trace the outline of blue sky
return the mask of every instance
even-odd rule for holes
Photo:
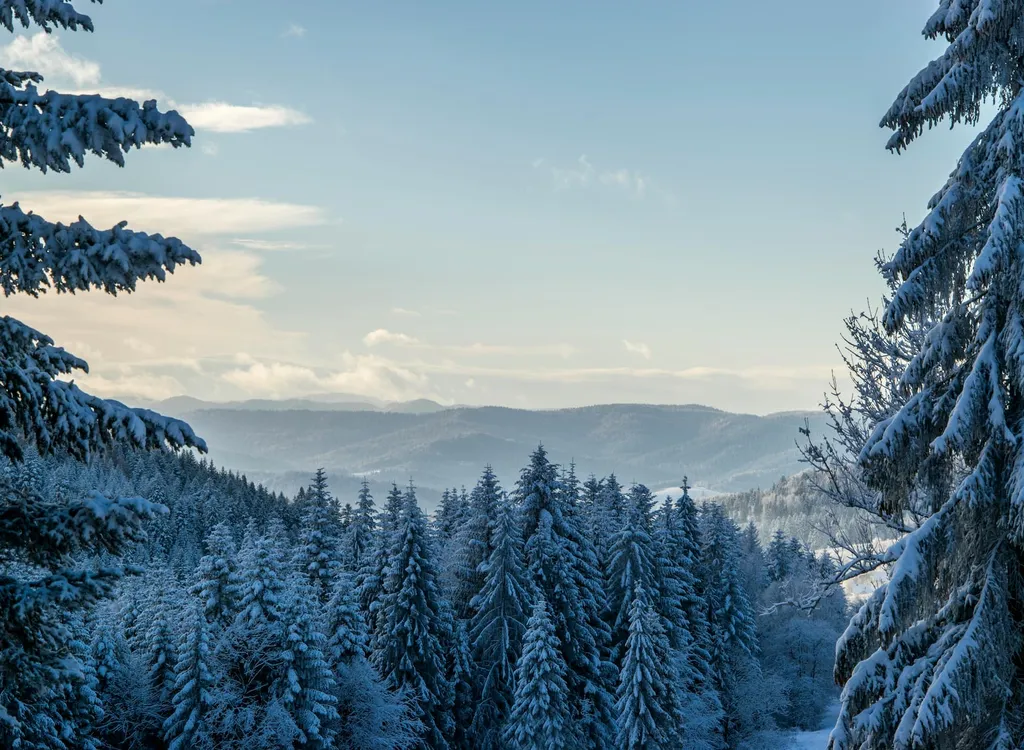
[[[972,134],[938,129],[899,157],[887,153],[878,120],[907,80],[941,49],[918,34],[935,2],[866,0],[856,6],[795,0],[782,4],[729,0],[713,3],[649,2],[311,2],[110,0],[89,8],[97,33],[21,34],[2,50],[3,67],[40,70],[57,90],[136,92],[182,110],[198,131],[191,151],[151,148],[130,154],[126,170],[94,160],[71,175],[41,175],[8,166],[3,196],[59,220],[84,215],[99,226],[127,218],[134,228],[179,235],[202,252],[206,263],[124,300],[93,294],[68,299],[8,300],[8,308],[91,361],[88,385],[98,393],[141,402],[184,393],[210,399],[299,396],[334,391],[392,399],[428,397],[446,402],[548,407],[603,402],[693,402],[757,413],[816,406],[838,359],[834,349],[844,315],[881,294],[871,259],[880,248],[893,249],[902,215],[917,219]]]

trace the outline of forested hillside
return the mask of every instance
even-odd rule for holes
[[[449,492],[431,519],[418,506],[415,485],[397,486],[376,501],[366,487],[355,497],[334,498],[322,471],[296,497],[284,498],[186,455],[117,451],[89,465],[30,453],[23,465],[7,464],[3,475],[15,489],[58,500],[98,490],[111,497],[144,496],[168,508],[147,524],[147,537],[125,553],[140,574],[125,579],[113,599],[85,617],[71,618],[73,653],[82,678],[68,704],[32,707],[43,715],[68,711],[78,740],[123,748],[406,748],[582,748],[771,747],[788,727],[815,727],[834,692],[831,682],[832,645],[844,622],[845,604],[838,591],[811,614],[785,607],[766,612],[771,604],[808,589],[833,573],[833,564],[780,535],[763,546],[753,526],[741,530],[714,504],[695,505],[686,493],[656,509],[651,491],[639,484],[624,488],[614,476],[580,482],[571,466],[557,467],[540,448],[507,487],[488,467],[469,493]]]

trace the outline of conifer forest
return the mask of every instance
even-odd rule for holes
[[[1024,741],[1024,0],[939,0],[923,32],[940,53],[906,84],[880,122],[896,155],[912,149],[940,123],[977,131],[916,224],[901,223],[894,251],[876,256],[882,299],[838,323],[845,378],[822,383],[821,430],[805,418],[794,421],[791,438],[802,469],[767,489],[701,494],[690,483],[685,456],[658,455],[677,469],[674,488],[618,465],[579,465],[563,447],[539,434],[517,473],[499,475],[484,455],[500,441],[457,442],[477,481],[450,480],[435,504],[410,476],[392,472],[333,474],[313,439],[302,489],[282,493],[209,459],[211,444],[182,420],[90,393],[89,365],[46,334],[8,315],[0,316],[0,747],[15,750],[296,750],[787,750],[1014,750]],[[95,160],[126,168],[134,151],[186,150],[201,139],[188,118],[209,124],[211,108],[168,107],[99,85],[101,76],[68,53],[68,76],[103,93],[52,91],[38,72],[6,69],[45,50],[51,34],[104,33],[85,12],[100,0],[0,0],[0,22],[10,34],[31,31],[34,47],[0,55],[0,164],[56,183]],[[113,309],[204,260],[186,240],[116,225],[52,221],[5,196],[0,208],[0,284],[8,301],[65,295]],[[580,173],[554,175],[568,188],[633,184],[631,174],[599,175],[584,157]],[[366,336],[367,347],[386,343],[426,352],[427,341],[379,329]],[[649,361],[650,346],[625,340],[626,351]],[[294,23],[277,37],[302,39],[309,30]],[[213,133],[255,130],[220,121]],[[798,514],[802,538],[783,529]],[[755,438],[730,436],[738,453]]]

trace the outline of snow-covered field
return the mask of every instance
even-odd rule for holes
[[[834,725],[839,713],[839,707],[838,703],[832,706],[821,724],[825,728],[815,731],[799,732],[794,734],[789,750],[825,750],[831,730]]]

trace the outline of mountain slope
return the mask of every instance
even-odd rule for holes
[[[424,489],[474,483],[483,465],[490,462],[507,488],[512,485],[529,453],[542,441],[558,462],[576,461],[579,475],[616,473],[622,482],[641,481],[655,489],[677,484],[683,475],[713,490],[734,491],[769,485],[781,477],[801,470],[795,439],[806,418],[818,432],[823,422],[818,413],[789,413],[761,416],[733,414],[702,406],[607,405],[553,411],[531,411],[498,407],[456,408],[418,412],[317,410],[315,406],[288,410],[254,409],[251,404],[241,408],[188,408],[173,415],[186,418],[210,445],[213,461],[280,487],[280,478],[294,473],[295,486],[318,465],[339,478],[342,474],[365,476],[376,482],[404,482],[411,478]]]

